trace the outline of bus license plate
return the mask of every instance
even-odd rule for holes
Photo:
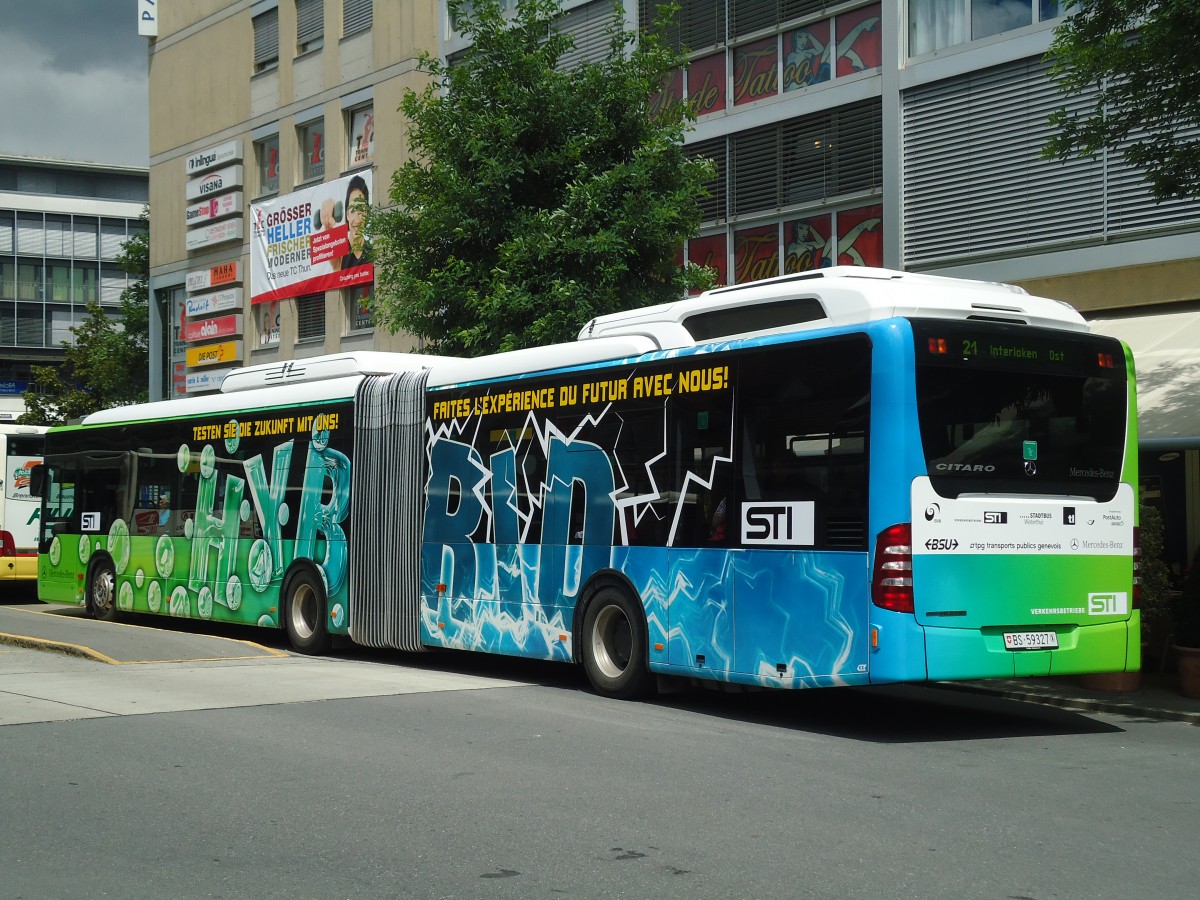
[[[1059,645],[1056,632],[1051,631],[1047,632],[1010,632],[1003,635],[1006,649],[1011,650],[1057,649]]]

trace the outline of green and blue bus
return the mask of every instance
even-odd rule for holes
[[[471,359],[363,352],[269,363],[231,371],[218,394],[107,410],[49,432],[45,469],[36,480],[43,505],[38,579],[42,600],[81,604],[99,618],[146,612],[284,628],[297,651],[326,652],[336,634],[361,644],[410,651],[450,648],[581,663],[597,692],[621,698],[643,694],[663,675],[780,688],[1137,670],[1139,666],[1135,398],[1132,356],[1116,339],[1092,335],[1075,309],[1010,286],[862,268],[835,268],[711,291],[683,301],[596,318],[570,343]]]

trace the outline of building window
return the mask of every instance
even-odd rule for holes
[[[41,261],[36,261],[19,258],[17,274],[17,298],[23,300],[44,300],[43,283],[43,267]]]
[[[299,146],[302,156],[300,169],[303,182],[323,179],[325,171],[325,140],[323,118],[301,125],[298,129]]]
[[[343,7],[343,36],[348,36],[368,29],[372,26],[373,14],[373,0],[344,0]]]
[[[15,232],[14,223],[14,213],[10,211],[0,211],[0,253],[11,254],[14,249],[14,236]]]
[[[277,134],[253,143],[258,174],[258,186],[260,194],[268,194],[277,193],[279,189],[279,137]]]
[[[297,318],[297,337],[300,341],[324,338],[325,332],[325,295],[321,293],[297,298],[296,302]]]
[[[106,260],[117,260],[124,251],[124,244],[127,238],[126,221],[117,219],[105,219],[101,221],[100,238],[100,258]]]
[[[1061,0],[909,0],[909,56],[916,56],[944,48],[984,38],[1059,17],[1063,12]]]
[[[16,309],[15,344],[19,346],[40,348],[46,346],[46,334],[44,318],[45,314],[45,308],[43,304],[22,304],[18,303]]]
[[[127,275],[119,266],[111,265],[102,265],[100,271],[100,300],[102,304],[114,305],[120,302],[121,296],[127,285]]]
[[[346,132],[348,145],[347,150],[348,168],[354,168],[369,163],[374,159],[373,105],[365,105],[346,111],[347,125]]]
[[[369,303],[373,296],[370,286],[363,288],[346,289],[344,293],[348,317],[348,327],[350,331],[359,331],[372,329],[375,325]]]
[[[279,45],[278,24],[278,8],[273,8],[253,17],[252,21],[254,34],[254,73],[276,68],[278,64],[278,49]]]
[[[99,301],[99,277],[98,268],[95,263],[85,263],[76,259],[72,273],[72,301],[78,304],[85,304]]]
[[[99,222],[97,218],[76,216],[73,222],[73,255],[77,258],[96,259],[99,252],[98,230]]]
[[[297,42],[297,50],[300,54],[319,49],[323,46],[323,24],[324,0],[296,0]]]
[[[279,300],[261,303],[256,308],[256,318],[259,330],[259,346],[266,346],[280,343],[280,309]]]

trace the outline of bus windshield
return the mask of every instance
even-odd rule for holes
[[[928,473],[936,491],[947,498],[975,492],[1083,496],[1109,501],[1117,490],[1125,444],[1127,396],[1125,362],[1121,345],[1114,339],[988,323],[914,322],[918,416]]]

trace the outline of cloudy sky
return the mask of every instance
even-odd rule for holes
[[[144,167],[148,165],[148,85],[147,38],[137,36],[136,0],[0,0],[0,153],[48,157]]]

